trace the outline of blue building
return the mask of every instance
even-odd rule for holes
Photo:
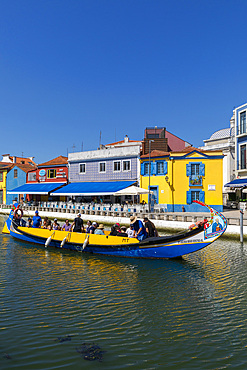
[[[25,199],[25,194],[8,194],[8,191],[10,191],[26,183],[27,175],[28,171],[33,170],[34,166],[26,164],[22,164],[16,163],[15,165],[14,163],[12,169],[8,172],[6,180],[6,193],[7,191],[6,200],[6,204],[12,205],[11,204],[15,201],[21,201],[21,197]]]

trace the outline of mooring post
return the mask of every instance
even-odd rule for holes
[[[243,215],[244,213],[241,209],[240,211],[240,242],[243,243]]]

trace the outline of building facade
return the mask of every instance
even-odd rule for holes
[[[13,193],[9,194],[9,190],[10,191],[20,186],[25,184],[27,179],[27,175],[28,171],[33,170],[33,166],[32,165],[24,164],[13,164],[12,168],[10,170],[7,175],[6,182],[6,193],[7,191],[6,200],[6,204],[11,205],[14,201],[18,201],[19,202],[26,199],[26,194],[21,194]]]
[[[140,187],[151,190],[155,199],[155,203],[163,206],[169,212],[198,212],[202,210],[200,205],[192,201],[198,200],[212,206],[219,211],[223,211],[223,203],[222,194],[223,180],[222,176],[217,176],[223,172],[223,155],[221,151],[208,152],[204,152],[195,148],[188,148],[183,151],[177,152],[168,152],[154,151],[150,153],[150,161],[149,154],[141,156],[141,172]],[[142,199],[148,203],[148,195],[144,195]],[[149,167],[151,170],[149,176]]]
[[[28,171],[27,174],[26,183],[13,189],[7,192],[10,194],[19,194],[26,195],[26,200],[29,202],[35,202],[33,203],[62,200],[65,200],[65,197],[55,196],[50,196],[51,192],[67,184],[68,180],[68,172],[67,157],[60,156],[51,160],[38,165],[35,169]]]
[[[7,175],[13,165],[10,163],[6,163],[0,162],[0,204],[6,204],[7,188],[6,190]]]
[[[218,130],[212,134],[210,138],[204,141],[204,145],[205,146],[198,148],[205,151],[209,151],[222,150],[224,156],[223,161],[223,171],[222,175],[223,179],[223,187],[222,191],[223,195],[223,205],[228,207],[229,203],[229,190],[224,185],[231,181],[235,179],[236,175],[235,166],[235,122],[234,115],[230,121],[230,127]]]

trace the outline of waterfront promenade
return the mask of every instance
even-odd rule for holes
[[[176,213],[164,212],[160,212],[156,211],[155,213],[148,214],[145,208],[137,210],[134,206],[130,209],[121,211],[121,210],[113,207],[109,210],[102,210],[104,207],[96,206],[89,206],[88,209],[75,209],[51,207],[50,208],[37,206],[27,206],[25,205],[21,207],[24,211],[24,218],[33,216],[36,209],[38,210],[41,217],[43,218],[47,216],[50,220],[56,218],[61,221],[68,219],[71,221],[75,218],[77,213],[80,212],[81,216],[84,221],[89,220],[111,225],[117,222],[121,224],[128,225],[130,215],[134,214],[141,219],[146,216],[151,219],[158,229],[163,230],[187,229],[191,224],[204,219],[204,217],[209,217],[209,212],[192,213],[188,212],[180,212]],[[227,220],[228,226],[225,234],[233,234],[240,235],[240,210],[228,209],[222,212]],[[4,205],[0,205],[0,213],[7,216],[10,212],[11,206]],[[247,234],[247,210],[243,214],[243,231],[245,237]]]

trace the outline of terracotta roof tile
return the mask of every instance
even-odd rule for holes
[[[157,157],[161,157],[168,156],[171,154],[168,152],[166,152],[158,150],[153,150],[152,152],[151,150],[150,157],[150,158]],[[149,152],[148,154],[142,155],[141,158],[149,158]]]
[[[36,169],[38,167],[31,165],[27,164],[23,164],[17,163],[12,165],[14,166],[13,167],[15,166],[19,168],[25,172],[27,173],[28,172]]]
[[[68,158],[64,156],[61,156],[57,157],[49,161],[42,163],[38,165],[39,167],[44,166],[60,165],[67,164],[68,162]]]

